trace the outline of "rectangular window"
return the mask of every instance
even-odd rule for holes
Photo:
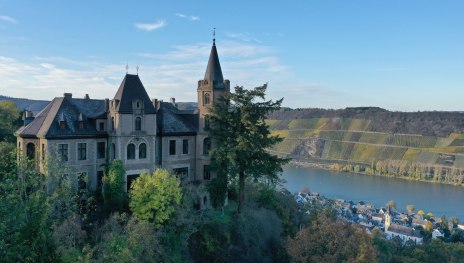
[[[175,155],[176,153],[176,140],[169,140],[169,155]]]
[[[210,180],[211,178],[211,176],[210,165],[204,165],[203,174],[203,179],[206,180]]]
[[[97,158],[100,159],[105,158],[105,150],[106,152],[105,146],[105,142],[97,142]]]
[[[82,172],[77,174],[78,178],[77,178],[78,180],[78,184],[79,190],[86,190],[87,182],[87,174],[86,172]]]
[[[188,154],[188,148],[189,140],[188,139],[184,139],[183,142],[183,154]]]
[[[58,144],[58,153],[61,158],[62,161],[68,161],[68,144]]]
[[[104,131],[105,130],[104,127],[104,122],[100,122],[99,125],[99,131]]]
[[[86,143],[78,143],[78,152],[77,157],[78,155],[78,160],[86,160]]]
[[[45,146],[43,143],[41,146],[41,152],[42,160],[45,160]]]

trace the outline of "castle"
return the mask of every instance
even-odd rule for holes
[[[174,173],[184,182],[203,182],[211,179],[209,151],[212,145],[205,128],[209,123],[205,117],[213,103],[230,91],[230,80],[224,80],[214,38],[204,78],[198,81],[197,94],[197,109],[183,109],[177,106],[175,99],[165,102],[155,99],[150,99],[138,75],[126,74],[113,99],[109,100],[90,99],[87,95],[83,98],[75,98],[69,93],[65,93],[63,97],[54,98],[46,107],[35,116],[30,112],[25,111],[24,124],[16,133],[17,139],[17,147],[21,153],[31,159],[37,160],[39,171],[45,172],[44,162],[51,156],[57,156],[79,181],[81,186],[93,191],[101,190],[105,167],[117,158],[123,162],[126,172],[126,189],[130,188],[132,181],[142,172],[151,172],[157,168],[164,168]],[[203,199],[204,205],[210,201]]]

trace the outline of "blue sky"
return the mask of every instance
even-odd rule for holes
[[[249,87],[269,83],[268,94],[270,98],[284,97],[284,106],[293,107],[343,108],[353,106],[377,106],[392,110],[449,110],[464,111],[464,1],[368,1],[231,1],[47,1],[0,0],[0,95],[49,100],[67,91],[80,98],[87,93],[93,98],[112,98],[125,74],[125,65],[129,64],[129,73],[136,73],[136,65],[140,66],[139,74],[150,96],[166,100],[173,96],[179,101],[196,101],[196,82],[203,77],[211,45],[212,29],[216,27],[216,39],[224,76],[234,85]]]

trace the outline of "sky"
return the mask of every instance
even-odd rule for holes
[[[203,78],[213,38],[213,28],[216,28],[216,42],[224,77],[230,80],[232,86],[252,88],[268,82],[268,99],[284,98],[283,106],[294,108],[339,108],[363,106],[375,106],[395,111],[422,111],[431,110],[464,111],[464,1],[391,0],[387,1],[358,0],[268,1],[154,1],[82,0],[78,1],[42,0],[0,0],[0,95],[25,98],[49,100],[69,92],[75,97],[82,97],[87,94],[96,99],[113,98],[126,72],[126,64],[131,75],[138,73],[150,97],[166,100],[173,97],[178,101],[196,101],[197,81]]]

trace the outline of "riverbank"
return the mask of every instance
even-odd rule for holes
[[[336,162],[330,162],[324,161],[326,162],[309,161],[291,160],[289,163],[290,166],[310,168],[315,168],[320,169],[342,173],[351,173],[370,176],[376,176],[388,178],[394,178],[406,180],[411,181],[423,182],[435,184],[453,185],[456,186],[464,187],[464,180],[456,183],[439,181],[428,180],[420,178],[415,178],[408,176],[396,176],[388,174],[377,173],[373,172],[366,172],[371,170],[357,170],[352,168],[350,169],[346,167],[354,167],[360,164],[351,164],[346,162],[343,164]]]
[[[419,210],[421,209],[427,212],[431,212],[436,215],[445,215],[448,217],[456,216],[460,218],[464,218],[464,210],[462,206],[464,199],[464,192],[461,186],[456,186],[444,184],[433,184],[422,182],[407,180],[403,180],[393,177],[388,178],[383,176],[366,176],[362,174],[343,172],[338,172],[328,169],[322,169],[323,166],[317,164],[314,166],[305,163],[301,165],[288,165],[283,167],[283,172],[282,177],[285,181],[282,185],[293,193],[298,192],[305,188],[309,188],[313,192],[317,192],[332,199],[340,198],[346,200],[352,200],[356,202],[361,200],[372,203],[378,207],[384,206],[389,200],[395,200],[399,208],[405,209],[407,205],[412,204]]]

